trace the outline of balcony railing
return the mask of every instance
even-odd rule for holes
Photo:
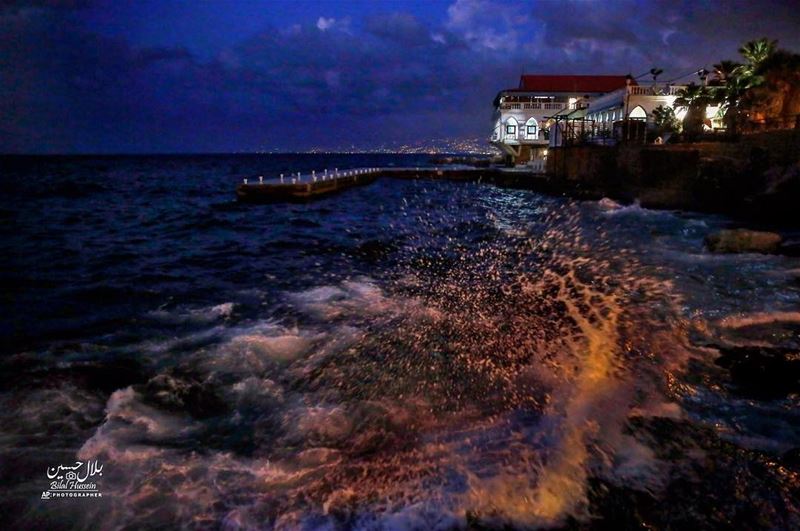
[[[503,110],[545,110],[560,110],[566,108],[568,104],[563,102],[552,102],[548,103],[504,103],[500,104],[500,109]]]
[[[681,85],[655,86],[651,85],[644,85],[642,86],[629,86],[629,93],[632,95],[667,95],[674,96],[685,86]]]

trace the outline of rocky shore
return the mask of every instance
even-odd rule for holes
[[[578,146],[551,148],[547,159],[548,186],[561,193],[597,198],[608,197],[625,202],[637,201],[646,208],[677,209],[722,213],[750,223],[777,226],[798,226],[797,205],[800,198],[800,130],[783,130],[741,136],[737,141],[658,145]]]

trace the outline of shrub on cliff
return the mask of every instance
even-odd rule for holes
[[[656,133],[662,137],[672,133],[678,132],[680,128],[680,122],[675,115],[673,108],[668,106],[660,105],[652,110],[652,112]]]

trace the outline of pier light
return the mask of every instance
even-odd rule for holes
[[[244,178],[243,181],[244,184],[247,184],[248,183],[248,179],[246,178]]]

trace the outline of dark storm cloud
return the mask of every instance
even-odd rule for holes
[[[783,45],[797,49],[796,16],[790,7],[778,2],[753,4],[734,2],[563,2],[509,3],[484,0],[457,0],[448,8],[442,23],[434,24],[399,7],[398,12],[344,17],[326,16],[324,3],[304,24],[273,22],[255,35],[238,36],[212,58],[194,56],[192,42],[203,34],[188,35],[180,47],[137,47],[121,37],[103,36],[88,25],[82,15],[83,2],[12,2],[0,11],[0,114],[0,148],[4,151],[225,151],[271,149],[301,149],[314,146],[339,147],[354,144],[368,148],[386,140],[406,141],[432,137],[485,135],[493,96],[499,89],[515,85],[520,71],[610,73],[641,73],[656,65],[676,76],[733,55],[741,41],[767,34],[781,40]]]

